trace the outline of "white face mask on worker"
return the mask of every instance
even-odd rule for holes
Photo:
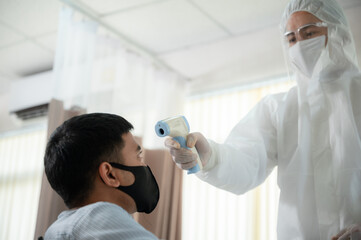
[[[309,78],[311,78],[316,64],[321,55],[322,51],[325,47],[325,39],[326,41],[325,35],[310,39],[297,42],[295,45],[289,48],[289,55],[291,62],[297,70]]]

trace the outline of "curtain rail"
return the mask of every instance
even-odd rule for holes
[[[153,62],[161,67],[178,75],[182,79],[187,80],[185,81],[190,81],[190,79],[172,68],[167,64],[163,61],[158,58],[153,52],[123,34],[113,27],[102,20],[98,14],[84,4],[76,0],[58,0],[61,2],[79,12],[90,19],[96,22],[104,28],[116,35],[125,47],[126,48],[136,53],[137,53]]]

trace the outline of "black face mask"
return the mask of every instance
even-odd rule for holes
[[[133,173],[135,177],[135,180],[133,184],[129,186],[120,186],[116,188],[120,190],[132,197],[136,204],[137,210],[139,212],[143,212],[148,213],[152,212],[155,208],[158,202],[159,198],[159,188],[155,178],[148,166],[127,166],[117,163],[111,163],[111,165],[116,168],[123,170],[129,171]]]

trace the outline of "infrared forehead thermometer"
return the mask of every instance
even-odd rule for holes
[[[190,149],[193,153],[196,153],[197,157],[197,165],[188,170],[188,174],[196,173],[197,172],[202,169],[202,164],[199,157],[198,153],[195,147],[191,148],[187,147],[186,141],[187,135],[188,135],[190,130],[188,122],[184,116],[177,116],[158,121],[155,127],[155,131],[158,136],[161,137],[169,136],[179,143],[182,148]]]

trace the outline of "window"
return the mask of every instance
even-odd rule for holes
[[[243,239],[277,239],[276,234],[278,200],[279,196],[279,190],[277,184],[277,173],[274,171],[263,184],[255,189],[245,194],[240,196],[221,190],[201,181],[194,175],[185,175],[183,179],[183,209],[182,238],[186,240],[199,240],[203,239],[212,240],[222,239],[226,240]],[[233,89],[210,95],[190,97],[186,105],[186,115],[190,125],[191,131],[198,131],[204,133],[206,137],[222,143],[236,123],[263,97],[268,94],[279,92],[286,91],[294,84],[288,81],[278,81],[277,83],[265,84],[238,89]]]
[[[28,129],[5,134],[0,134],[0,211],[0,239],[34,239],[34,233],[38,207],[38,201],[40,193],[43,168],[43,158],[46,140],[46,124]]]

